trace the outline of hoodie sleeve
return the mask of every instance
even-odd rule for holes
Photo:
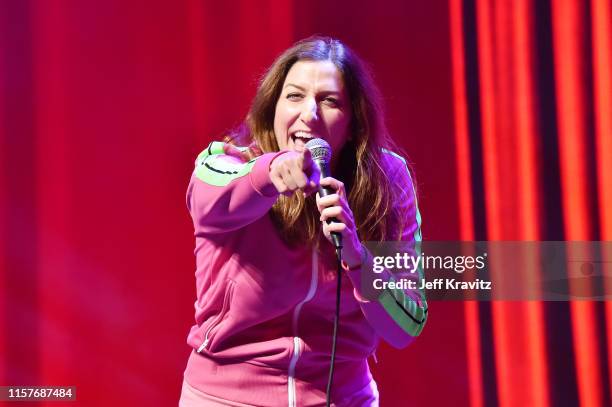
[[[354,294],[367,320],[377,333],[390,344],[397,348],[403,348],[413,341],[422,331],[427,319],[428,309],[424,293],[420,290],[398,289],[387,289],[376,291],[380,294],[376,300],[370,301],[364,299],[361,292],[362,282],[362,270],[372,270],[373,257],[364,246],[364,253],[361,267],[347,271],[355,289]],[[385,152],[390,155],[389,159],[402,164],[391,182],[400,188],[400,196],[396,204],[409,220],[402,231],[400,239],[407,243],[408,252],[413,251],[409,255],[417,256],[416,251],[420,249],[418,244],[421,240],[421,217],[417,203],[416,195],[411,176],[403,158],[393,153]],[[397,281],[401,279],[409,279],[418,282],[422,276],[422,268],[415,273],[406,272],[401,273],[385,270],[380,274],[376,274],[376,278],[380,278],[384,281]]]
[[[195,168],[192,174],[187,192],[187,206],[193,220],[196,235],[200,233],[208,234],[223,233],[235,230],[245,226],[265,215],[275,202],[278,196],[277,191],[270,179],[269,172],[270,163],[281,153],[272,153],[264,154],[250,161],[246,162],[232,155],[225,154],[225,143],[219,142],[212,142],[196,159]]]

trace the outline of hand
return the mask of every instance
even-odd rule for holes
[[[288,151],[276,157],[272,162],[270,166],[270,178],[279,193],[289,196],[293,194],[296,190],[302,190],[305,196],[309,195],[317,190],[320,176],[320,172],[317,166],[312,159],[310,150],[306,149],[302,152]]]
[[[243,162],[248,162],[249,160],[249,155],[247,151],[243,150],[240,149],[233,145],[229,143],[224,143],[223,148],[225,154],[238,159],[239,160]]]
[[[322,226],[325,237],[331,242],[331,232],[338,232],[342,235],[344,248],[343,249],[343,258],[349,267],[353,267],[361,263],[361,251],[362,249],[357,232],[353,214],[347,200],[345,188],[343,183],[331,177],[326,177],[320,181],[320,185],[327,186],[336,191],[336,192],[321,198],[317,192],[316,200],[318,209],[321,215]],[[333,218],[338,222],[326,223]]]

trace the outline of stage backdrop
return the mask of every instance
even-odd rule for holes
[[[511,2],[476,0],[367,2],[363,1],[151,1],[3,0],[0,4],[0,385],[76,385],[78,405],[176,405],[189,349],[184,340],[193,321],[194,267],[192,226],[185,205],[185,190],[197,153],[243,119],[263,71],[281,51],[297,40],[315,33],[338,36],[368,61],[384,94],[391,132],[408,153],[417,177],[424,236],[426,240],[612,240],[612,110],[610,1],[520,0]],[[609,303],[473,302],[432,302],[427,328],[412,346],[400,352],[382,344],[373,372],[380,385],[382,406],[495,405],[610,405],[612,307]]]

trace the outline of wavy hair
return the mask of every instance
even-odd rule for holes
[[[276,105],[281,93],[285,78],[293,65],[299,61],[331,61],[341,73],[351,104],[352,111],[349,139],[339,153],[338,167],[334,176],[344,182],[360,240],[367,241],[398,240],[405,225],[406,216],[395,207],[394,201],[403,197],[388,177],[393,176],[383,149],[398,152],[398,147],[389,136],[385,123],[381,95],[370,72],[361,59],[348,47],[338,40],[328,37],[314,36],[299,41],[280,55],[269,68],[261,80],[244,123],[225,139],[229,142],[249,146],[250,157],[279,150],[274,131],[274,118]],[[270,215],[284,238],[289,244],[306,241],[316,242],[321,227],[314,197],[304,198],[299,192],[288,197],[281,195],[273,207]]]

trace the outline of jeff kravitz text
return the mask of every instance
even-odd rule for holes
[[[384,281],[380,278],[373,281],[373,287],[378,290],[391,289],[406,289],[415,290],[415,289],[428,290],[491,290],[491,282],[485,280],[477,279],[474,281],[458,281],[453,278],[437,278],[431,281],[423,279],[419,282],[407,279],[400,279],[397,281]]]

